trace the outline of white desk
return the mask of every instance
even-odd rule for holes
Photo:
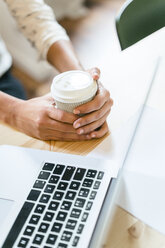
[[[122,184],[119,200],[119,204],[125,209],[142,220],[143,221],[165,235],[165,200],[164,196],[165,182],[165,100],[162,93],[163,91],[165,95],[165,60],[163,60],[159,68],[157,76],[155,79],[152,90],[145,108],[139,125],[136,132],[132,145],[125,163],[125,173]]]
[[[165,234],[165,200],[164,196],[165,180],[165,153],[162,152],[165,147],[165,126],[161,123],[165,123],[165,77],[164,79],[165,61],[160,65],[161,74],[157,75],[149,97],[145,111],[145,115],[140,124],[140,129],[135,137],[134,141],[126,161],[125,174],[124,178],[121,184],[121,190],[117,202],[121,207],[158,231]],[[139,110],[142,103],[153,74],[158,58],[165,55],[165,28],[164,28],[155,33],[122,52],[115,60],[115,63],[109,65],[109,69],[110,79],[111,83],[109,87],[115,100],[114,108],[110,117],[110,121],[112,130],[112,135],[107,137],[95,150],[90,153],[92,155],[98,155],[117,160],[121,166],[128,147],[139,116]],[[150,119],[152,123],[148,127],[143,133],[144,126],[149,123]],[[111,147],[110,152],[107,147]],[[120,116],[116,116],[119,114],[124,113]]]
[[[165,42],[165,28],[160,31],[150,36],[131,47],[118,54],[118,56],[111,58],[109,54],[105,55],[105,63],[101,69],[102,73],[102,80],[110,91],[113,99],[114,99],[114,105],[112,109],[111,113],[109,117],[109,124],[111,132],[111,135],[106,138],[96,149],[95,151],[92,151],[91,155],[105,156],[111,159],[119,160],[119,163],[122,164],[124,157],[128,147],[129,142],[137,120],[137,113],[140,109],[141,105],[144,101],[145,95],[150,83],[157,60],[158,56],[165,52],[164,46]],[[152,104],[155,104],[154,100]],[[107,82],[107,78],[109,79]]]

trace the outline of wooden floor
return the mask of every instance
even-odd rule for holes
[[[88,4],[89,11],[86,17],[76,20],[65,20],[61,21],[61,23],[67,31],[73,44],[75,49],[82,64],[86,68],[90,68],[96,66],[100,68],[103,76],[104,70],[108,65],[108,60],[111,59],[112,60],[116,53],[120,51],[118,40],[116,35],[115,26],[114,22],[116,14],[122,4],[123,4],[124,0],[87,0]],[[50,82],[46,82],[42,84],[38,82],[25,73],[19,70],[19,68],[14,67],[13,70],[14,75],[20,79],[23,83],[28,93],[28,98],[32,97],[42,95],[50,91]]]

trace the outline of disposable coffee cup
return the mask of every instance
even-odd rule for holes
[[[73,112],[73,111],[76,107],[85,103],[93,99],[96,94],[97,90],[97,83],[88,72],[86,72],[78,70],[73,70],[75,71],[68,71],[60,74],[54,77],[51,87],[51,94],[55,101],[56,105],[56,107],[62,110],[69,112]]]

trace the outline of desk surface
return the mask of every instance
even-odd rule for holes
[[[111,114],[108,120],[110,128],[112,134],[117,130],[119,130],[136,112],[142,103],[146,91],[147,83],[151,76],[149,70],[146,69],[155,67],[155,60],[164,52],[165,36],[165,27],[163,29],[119,54],[113,59],[107,56],[105,60],[106,67],[102,69],[102,80],[106,86],[110,91],[115,103]],[[96,140],[76,142],[43,141],[32,138],[13,129],[1,123],[0,126],[0,145],[3,144],[14,145],[39,149],[61,152],[85,155],[92,151],[95,147],[97,149],[103,143],[105,139],[109,139],[112,143],[116,144],[110,135]],[[110,247],[137,247],[137,242],[141,242],[139,247],[165,247],[165,238],[161,235],[148,227],[145,227],[145,234],[140,241],[136,239],[130,240],[127,229],[136,222],[136,219],[129,214],[118,207],[116,207],[116,213],[114,217],[114,224],[109,231],[114,235],[110,235],[109,242]],[[114,159],[119,153],[114,153],[115,147],[111,147],[109,152]],[[110,83],[106,81],[109,78]],[[150,104],[154,105],[154,101]],[[162,102],[161,104],[161,111],[162,109]],[[120,225],[120,231],[118,228]],[[121,231],[125,229],[125,232]],[[154,237],[156,241],[153,241]]]

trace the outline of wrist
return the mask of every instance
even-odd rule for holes
[[[9,95],[5,93],[0,92],[0,120],[5,123],[12,126],[15,126],[16,121],[17,117],[19,111],[18,110],[21,103],[22,105],[23,100],[17,98]]]
[[[63,72],[70,70],[83,70],[83,66],[80,63],[70,41],[65,41],[61,40],[56,42],[49,48],[47,56],[47,59],[60,73]]]
[[[6,118],[6,123],[18,129],[19,118],[20,114],[20,109],[24,106],[22,106],[25,101],[23,100],[15,98],[17,99],[13,101],[12,106],[11,105],[9,112],[10,110],[10,113],[7,119]]]

